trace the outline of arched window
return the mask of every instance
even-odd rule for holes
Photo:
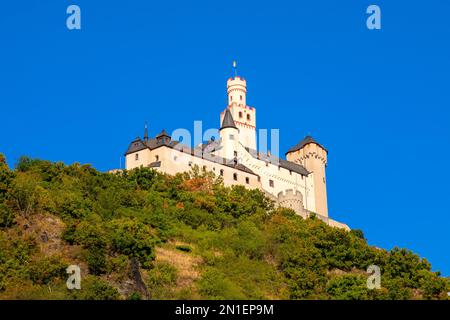
[[[224,171],[222,168],[220,171],[220,176],[224,176]]]
[[[234,173],[233,176],[234,181],[237,181],[238,177],[236,173]]]
[[[247,114],[247,120],[250,121],[251,119],[251,118],[250,114]]]
[[[136,161],[139,160],[139,155],[137,152],[135,155],[135,159]]]
[[[246,180],[246,184],[249,184],[250,180],[249,177],[245,177],[247,178],[244,180]]]
[[[239,118],[242,118],[243,116],[242,112],[239,112]]]

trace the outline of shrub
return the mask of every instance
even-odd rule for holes
[[[2,203],[0,203],[0,228],[7,228],[13,225],[14,223],[14,219],[15,217],[13,212],[6,204]]]
[[[190,252],[192,251],[192,247],[191,247],[187,245],[179,245],[175,247],[177,248],[175,249],[185,252]]]

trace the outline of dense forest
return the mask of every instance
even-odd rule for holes
[[[195,168],[190,173],[168,176],[146,168],[110,173],[99,172],[89,165],[55,163],[22,157],[11,170],[0,153],[0,299],[449,299],[450,281],[431,269],[429,262],[406,249],[394,248],[389,251],[369,246],[360,230],[346,231],[330,227],[314,217],[305,220],[284,208],[278,208],[258,190],[248,190],[239,186],[228,188],[212,174]],[[81,290],[69,290],[66,286],[68,265],[78,265],[81,269]],[[371,290],[366,287],[368,265],[378,265],[381,269],[381,289]]]

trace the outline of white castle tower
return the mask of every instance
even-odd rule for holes
[[[256,111],[254,107],[247,106],[246,101],[247,88],[245,79],[236,75],[234,78],[229,78],[227,82],[228,105],[227,109],[231,112],[232,117],[236,126],[239,130],[239,140],[243,146],[256,151],[257,142],[256,139]],[[221,113],[221,122],[222,124],[226,110]]]

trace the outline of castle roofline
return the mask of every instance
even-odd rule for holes
[[[312,136],[309,135],[307,136],[294,146],[289,149],[285,154],[286,154],[297,151],[301,149],[307,145],[312,143],[316,144],[326,151],[327,154],[328,152],[328,150],[322,145],[315,140]]]
[[[222,159],[222,161],[214,161],[204,156],[203,152],[206,147],[211,144],[218,144],[214,141],[210,141],[209,143],[203,144],[197,148],[190,148],[192,147],[181,145],[184,147],[178,149],[178,151],[189,154],[196,157],[212,162],[226,166],[256,176],[260,176],[241,163],[237,163],[233,160],[228,159]],[[178,141],[172,141],[168,142],[159,140],[155,138],[149,139],[146,144],[141,138],[137,137],[136,139],[132,141],[128,149],[125,153],[125,156],[140,151],[147,149],[151,150],[151,151],[161,147],[167,147],[171,149],[180,144]],[[160,161],[149,163],[149,167],[159,167],[162,163]]]
[[[279,167],[286,169],[304,176],[308,176],[311,172],[310,172],[303,166],[299,164],[279,158],[271,154],[270,155],[263,153],[261,153],[257,151],[246,147],[246,151],[253,157],[256,159],[274,164],[278,164]]]

